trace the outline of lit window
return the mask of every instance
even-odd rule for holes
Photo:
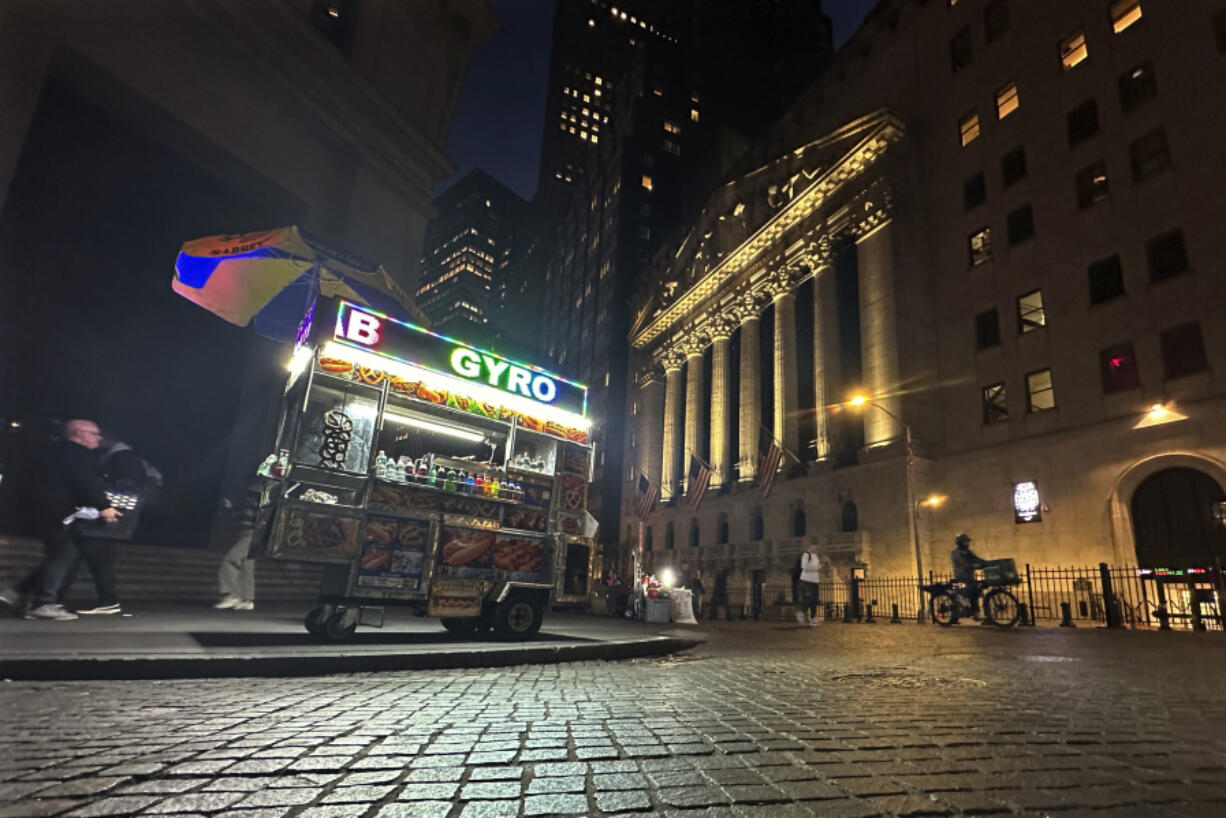
[[[959,123],[961,145],[966,146],[980,136],[980,125],[977,113],[971,113],[961,119]]]
[[[1100,351],[1100,368],[1103,393],[1112,393],[1137,387],[1140,383],[1134,348],[1132,342],[1124,342]]]
[[[1055,408],[1054,390],[1051,369],[1044,369],[1028,374],[1026,378],[1028,401],[1028,412],[1034,413]]]
[[[991,425],[999,423],[1006,423],[1009,419],[1006,388],[1005,384],[1002,382],[982,387],[982,421],[984,425]]]
[[[590,138],[590,142],[593,143],[597,143],[598,141],[598,137],[594,134],[592,134]]]
[[[663,124],[664,130],[669,133],[674,134],[679,134],[681,131],[680,127],[673,123],[667,120],[665,120]]]
[[[969,260],[972,267],[978,266],[990,260],[992,256],[990,233],[990,227],[985,227],[969,236]]]
[[[589,18],[586,24],[590,27],[594,27],[595,25],[595,21],[596,20]]]
[[[1018,88],[1016,82],[1011,82],[998,91],[996,95],[996,106],[998,119],[1003,119],[1020,107]]]
[[[641,179],[641,184],[644,189],[648,191],[653,190],[653,181],[651,176],[644,174]]]
[[[604,386],[607,388],[610,384],[610,374],[607,370],[604,374]]]
[[[1088,57],[1088,50],[1084,31],[1078,30],[1060,43],[1060,54],[1062,65],[1066,70],[1075,67]]]
[[[1026,334],[1045,327],[1045,312],[1041,290],[1036,290],[1017,298],[1017,307],[1019,334]]]
[[[599,97],[603,94],[602,93],[601,89],[598,88],[593,90],[593,92],[594,96]]]
[[[691,121],[695,123],[699,122],[699,113],[697,109],[691,109],[690,114]]]
[[[599,86],[603,84],[603,78],[600,76],[596,76],[594,80],[595,84]]]
[[[1104,162],[1099,161],[1080,171],[1075,178],[1075,186],[1078,204],[1079,208],[1084,209],[1110,198],[1106,166]]]
[[[1119,34],[1131,26],[1142,18],[1141,0],[1117,0],[1110,5],[1110,14],[1114,33]]]

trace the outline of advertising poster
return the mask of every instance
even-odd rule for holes
[[[544,582],[544,550],[545,542],[544,538],[499,532],[496,538],[491,555],[493,563],[501,579],[525,582]]]
[[[342,516],[325,512],[316,512],[292,506],[284,508],[279,540],[274,544],[273,553],[279,556],[290,557],[308,562],[347,563],[356,555],[359,543],[360,518]]]
[[[491,554],[497,537],[496,530],[471,528],[449,525],[443,525],[440,530],[438,550],[438,576],[472,579],[493,579],[495,575]]]
[[[372,516],[368,518],[356,583],[358,587],[395,590],[416,590],[421,586],[430,526],[428,521]]]
[[[462,618],[479,616],[481,611],[481,603],[485,588],[483,582],[470,580],[439,579],[432,582],[427,614],[433,617]]]

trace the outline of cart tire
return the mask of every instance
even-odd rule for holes
[[[1017,623],[1019,618],[1019,604],[1017,598],[1009,591],[1002,588],[990,592],[983,598],[983,610],[985,617],[998,627],[1007,628],[1011,627]]]
[[[444,628],[450,633],[458,635],[471,635],[476,632],[478,625],[477,620],[470,618],[441,618],[440,621]]]
[[[958,600],[948,593],[934,593],[931,598],[930,609],[932,620],[937,624],[944,627],[950,627],[958,622]]]
[[[325,630],[326,619],[322,608],[315,608],[308,612],[304,620],[305,627],[309,634],[315,637],[322,637],[326,635]]]
[[[330,639],[334,641],[345,641],[352,637],[356,629],[357,623],[356,619],[344,625],[345,613],[343,609],[333,614],[325,620],[324,631],[325,635]]]
[[[537,599],[526,595],[512,595],[497,605],[493,626],[494,632],[497,637],[504,640],[521,641],[533,638],[540,630],[543,620],[543,607]]]

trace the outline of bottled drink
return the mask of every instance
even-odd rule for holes
[[[466,493],[470,494],[474,494],[476,489],[475,482],[475,475],[472,473],[468,473],[466,480]]]
[[[429,472],[429,476],[428,481],[431,486],[436,486],[438,482],[438,466],[432,466]]]
[[[479,472],[475,475],[474,482],[474,493],[478,495],[485,495],[485,483],[483,475]]]
[[[375,462],[375,466],[376,476],[380,478],[386,477],[387,467],[387,455],[383,450],[379,450]]]
[[[499,478],[496,476],[494,476],[492,485],[491,496],[496,497],[500,497],[501,484]]]

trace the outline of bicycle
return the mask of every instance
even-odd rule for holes
[[[1017,624],[1020,617],[1019,599],[1005,587],[1021,582],[1015,571],[1013,559],[986,561],[982,568],[984,579],[978,582],[980,589],[989,589],[982,595],[981,603],[984,619],[998,627],[1007,628]],[[973,613],[973,607],[965,595],[967,583],[955,581],[920,586],[923,590],[930,594],[930,614],[934,622],[944,627],[955,625],[962,617]]]

